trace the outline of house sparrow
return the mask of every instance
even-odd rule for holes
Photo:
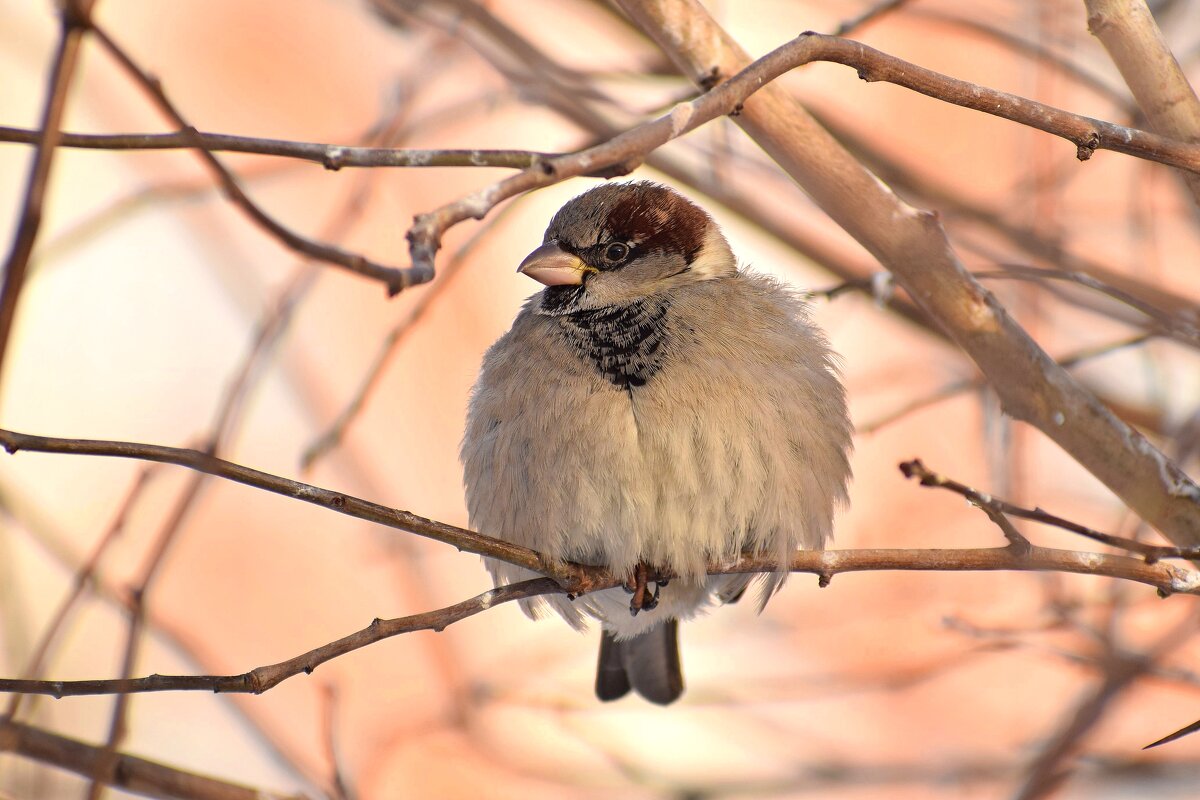
[[[593,617],[603,628],[596,691],[601,700],[617,699],[632,689],[654,703],[669,704],[683,693],[676,625],[712,603],[740,598],[753,576],[707,576],[706,564],[750,553],[771,556],[784,566],[797,548],[820,548],[830,535],[834,508],[845,503],[851,430],[843,390],[826,339],[792,291],[768,277],[741,270],[719,227],[705,211],[670,188],[647,182],[603,184],[569,201],[551,220],[543,241],[517,270],[547,287],[527,301],[511,327],[487,352],[471,398],[462,451],[470,524],[478,530],[539,551],[554,559],[606,567],[617,575],[628,575],[636,595],[614,588],[572,599],[559,595],[522,600],[524,611],[535,618],[550,607],[578,629]],[[534,573],[499,561],[484,560],[497,586],[537,577]],[[787,576],[783,567],[764,579],[763,605]],[[649,592],[646,576],[672,576]]]

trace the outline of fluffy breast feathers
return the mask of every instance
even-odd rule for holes
[[[774,279],[743,272],[674,288],[662,308],[662,334],[653,351],[655,368],[642,384],[615,381],[579,345],[566,319],[533,313],[540,294],[529,301],[509,332],[488,351],[471,403],[462,454],[471,524],[479,531],[540,550],[553,558],[606,565],[623,575],[640,561],[676,571],[684,585],[702,589],[708,560],[735,558],[743,552],[764,553],[785,562],[795,548],[820,548],[830,536],[834,509],[845,502],[851,430],[843,391],[825,337],[809,320],[804,304]],[[549,600],[570,622],[581,624],[581,611],[603,617],[608,613],[592,603]],[[531,577],[529,573],[502,563],[488,563],[501,584]],[[525,606],[536,613],[541,600]]]

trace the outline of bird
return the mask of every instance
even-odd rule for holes
[[[520,263],[517,271],[545,286],[525,302],[510,328],[486,353],[470,398],[461,450],[469,523],[476,530],[538,551],[553,561],[602,566],[629,584],[571,598],[560,594],[523,599],[520,605],[534,619],[554,610],[576,629],[598,621],[602,637],[594,692],[605,702],[633,692],[658,705],[673,703],[684,691],[677,627],[707,608],[739,599],[756,576],[707,574],[707,565],[752,554],[771,558],[779,569],[761,576],[760,610],[785,580],[790,556],[798,549],[820,549],[831,536],[834,512],[847,505],[852,429],[838,360],[801,295],[772,277],[741,268],[719,226],[703,208],[669,186],[647,181],[602,183],[569,201],[553,216],[539,245]],[[497,587],[539,576],[535,572],[499,560],[483,559]]]

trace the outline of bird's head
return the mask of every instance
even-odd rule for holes
[[[579,310],[623,305],[686,284],[735,274],[736,260],[718,226],[704,210],[670,188],[650,182],[603,184],[569,201],[556,214],[545,232],[544,242],[521,263],[519,271],[546,285],[541,308],[542,313],[569,313]]]

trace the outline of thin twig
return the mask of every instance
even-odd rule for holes
[[[350,795],[347,789],[339,763],[336,731],[337,727],[337,710],[338,692],[334,684],[325,684],[321,691],[321,715],[322,743],[329,766],[328,780],[331,791],[331,800],[349,800]]]
[[[277,156],[313,162],[331,171],[359,167],[482,167],[524,169],[559,154],[522,150],[488,149],[421,149],[355,146],[274,139],[189,130],[165,133],[87,134],[63,132],[59,147],[121,151],[151,151],[201,148],[210,153],[225,152]],[[10,126],[0,126],[0,142],[37,143],[39,131]]]
[[[898,163],[877,148],[867,139],[832,117],[814,112],[814,117],[876,174],[903,195],[920,200],[924,206],[937,208],[947,218],[964,218],[981,225],[1032,256],[1055,264],[1065,271],[1084,273],[1129,293],[1170,315],[1184,315],[1195,312],[1196,304],[1194,299],[1177,294],[1128,274],[1118,272],[1096,261],[1068,252],[1061,243],[1045,235],[1034,227],[1005,220],[1010,210],[993,208],[983,203],[962,197],[956,190],[939,186],[938,177],[928,171],[918,171]]]
[[[1172,742],[1196,732],[1200,730],[1200,719],[1190,724],[1143,747],[1143,750],[1152,748]]]
[[[1049,796],[1060,788],[1070,773],[1070,767],[1061,765],[1074,754],[1082,740],[1099,722],[1117,696],[1127,691],[1136,681],[1144,676],[1169,653],[1189,641],[1195,633],[1197,615],[1194,611],[1178,625],[1174,626],[1143,653],[1109,652],[1104,677],[1098,686],[1076,706],[1075,711],[1059,731],[1055,733],[1032,761],[1020,788],[1015,796],[1016,800],[1035,800]]]
[[[1200,559],[1200,548],[1184,548],[1149,544],[1125,537],[1100,532],[1066,519],[1051,514],[1039,508],[1028,509],[977,491],[967,486],[928,469],[918,458],[900,464],[900,471],[908,478],[917,478],[922,486],[941,488],[957,493],[986,512],[995,520],[994,514],[1009,515],[1060,528],[1096,541],[1137,554],[1149,565],[1163,559]]]
[[[0,691],[45,694],[56,698],[85,695],[171,691],[202,691],[259,694],[300,673],[310,674],[316,667],[332,659],[390,637],[420,630],[440,631],[451,624],[512,600],[551,594],[580,594],[623,585],[626,579],[596,570],[586,588],[569,590],[557,578],[537,578],[497,588],[446,608],[391,620],[375,620],[366,628],[286,661],[227,676],[185,676],[155,675],[134,679],[86,680],[69,681],[0,679]],[[1163,564],[1152,565],[1130,557],[1031,546],[1026,553],[1017,554],[1012,547],[955,549],[886,549],[795,552],[788,565],[789,571],[817,574],[821,585],[828,585],[833,575],[850,572],[895,570],[914,571],[1054,571],[1124,579],[1157,587],[1161,593],[1200,594],[1200,575]],[[778,565],[772,557],[745,557],[733,562],[714,562],[707,567],[708,574],[752,574],[775,571]]]
[[[260,694],[299,674],[311,674],[318,666],[345,654],[397,635],[424,630],[439,632],[456,622],[510,601],[561,592],[561,588],[552,578],[537,578],[493,589],[446,608],[395,619],[375,619],[367,627],[347,636],[280,663],[259,667],[242,674],[225,676],[180,676],[158,675],[132,679],[70,681],[0,681],[0,691],[36,692],[56,697],[173,691],[208,691],[216,693],[239,693]]]
[[[1137,110],[1126,92],[1118,90],[1108,81],[1076,62],[1050,49],[1039,39],[1027,39],[1018,34],[1007,31],[992,23],[995,17],[990,15],[983,19],[975,19],[949,11],[918,5],[906,11],[910,18],[923,22],[933,22],[961,29],[970,34],[971,38],[984,37],[1017,55],[1028,57],[1040,69],[1051,68],[1061,73],[1074,83],[1102,97],[1128,118],[1136,116]],[[1029,33],[1036,37],[1038,33],[1021,28],[1022,33]],[[970,13],[971,7],[961,6],[963,12]]]
[[[1003,264],[999,270],[976,271],[971,274],[979,278],[1022,280],[1039,282],[1044,281],[1059,281],[1077,284],[1105,295],[1144,314],[1156,323],[1154,327],[1162,333],[1194,347],[1200,347],[1200,331],[1194,322],[1171,313],[1118,287],[1113,286],[1094,276],[1082,272],[1042,268],[1016,264]]]
[[[99,563],[108,548],[122,533],[129,514],[145,488],[152,474],[159,465],[149,465],[140,471],[120,505],[114,518],[100,538],[92,552],[75,573],[71,588],[43,630],[22,672],[26,678],[36,679],[44,668],[50,649],[68,617],[90,583],[94,580]],[[14,719],[20,708],[21,695],[13,695],[1,719]]]
[[[535,551],[461,528],[421,517],[406,511],[390,508],[345,494],[252,469],[214,456],[201,450],[125,442],[33,436],[0,429],[0,444],[11,453],[25,451],[129,458],[173,464],[315,505],[353,517],[409,532],[455,546],[459,549],[501,560],[558,578],[575,590],[584,591],[589,584],[588,577],[596,571],[585,567],[550,563]]]
[[[146,626],[146,613],[148,597],[165,556],[190,512],[206,477],[202,474],[194,474],[189,480],[163,524],[152,546],[151,551],[131,592],[132,607],[129,614],[122,654],[121,674],[128,677],[134,673],[140,654]],[[126,736],[130,697],[121,692],[117,697],[110,718],[109,729],[103,749],[113,758]],[[87,795],[88,800],[99,800],[106,781],[93,776]]]
[[[853,41],[807,32],[749,65],[735,76],[689,102],[676,104],[667,114],[637,126],[599,145],[549,160],[428,213],[418,215],[408,233],[414,282],[426,282],[434,276],[434,256],[447,229],[468,219],[482,219],[498,203],[516,195],[608,168],[618,175],[637,167],[648,153],[714,119],[732,113],[756,91],[792,69],[816,61],[831,61],[856,68],[863,80],[893,83],[944,101],[1011,120],[1064,138],[1076,144],[1079,160],[1087,160],[1096,149],[1107,149],[1200,173],[1200,146],[1078,115],[1020,97],[955,79],[917,66]]]
[[[50,73],[34,157],[29,173],[12,245],[4,267],[3,283],[0,287],[0,379],[2,374],[5,357],[32,251],[40,229],[52,164],[61,136],[60,125],[65,109],[68,91],[74,76],[81,44],[88,27],[88,17],[94,0],[69,0],[61,5],[59,38]]]
[[[242,406],[255,385],[267,358],[290,324],[296,308],[316,282],[317,270],[310,262],[298,266],[290,279],[278,293],[259,322],[248,348],[219,402],[203,448],[208,455],[217,455],[234,435]],[[209,476],[197,472],[187,483],[155,538],[131,594],[131,606],[122,659],[122,676],[129,679],[134,673],[142,645],[149,595],[165,556],[178,537],[184,523]],[[354,223],[372,185],[371,174],[364,174],[324,233],[327,238],[341,238]],[[128,715],[129,695],[118,696],[112,715],[106,748],[115,753],[125,735],[125,721]],[[399,113],[376,136],[384,141],[397,134],[403,115]],[[102,790],[100,783],[93,781],[89,791],[89,800],[98,800]]]
[[[459,248],[442,269],[437,279],[415,302],[412,306],[384,337],[377,350],[375,357],[365,373],[360,379],[355,393],[325,430],[321,433],[304,449],[300,460],[301,470],[307,472],[315,463],[341,444],[347,431],[363,410],[384,371],[416,324],[444,293],[477,248],[488,240],[490,234],[506,213],[515,207],[515,203],[507,206],[493,217]]]
[[[331,245],[311,240],[291,230],[270,216],[248,197],[237,180],[220,159],[204,148],[193,127],[189,125],[166,95],[158,82],[150,76],[100,27],[92,22],[91,29],[96,39],[129,75],[139,84],[158,107],[180,130],[179,135],[192,138],[192,146],[213,173],[231,202],[264,230],[292,250],[319,261],[335,265],[360,275],[383,282],[391,295],[415,283],[410,270],[382,265],[363,256]]]
[[[944,386],[926,395],[912,399],[900,407],[873,420],[857,426],[857,433],[861,435],[873,434],[913,412],[966,392],[979,390],[989,385],[981,376],[976,378],[959,380]],[[1089,360],[1116,352],[1126,348],[1138,346],[1154,339],[1157,334],[1149,333],[1140,333],[1120,340],[1084,348],[1056,360],[1059,365],[1065,368],[1071,368]]]
[[[847,36],[874,21],[878,18],[894,11],[905,4],[909,0],[879,0],[855,17],[842,22],[834,31],[832,35],[842,37]]]

